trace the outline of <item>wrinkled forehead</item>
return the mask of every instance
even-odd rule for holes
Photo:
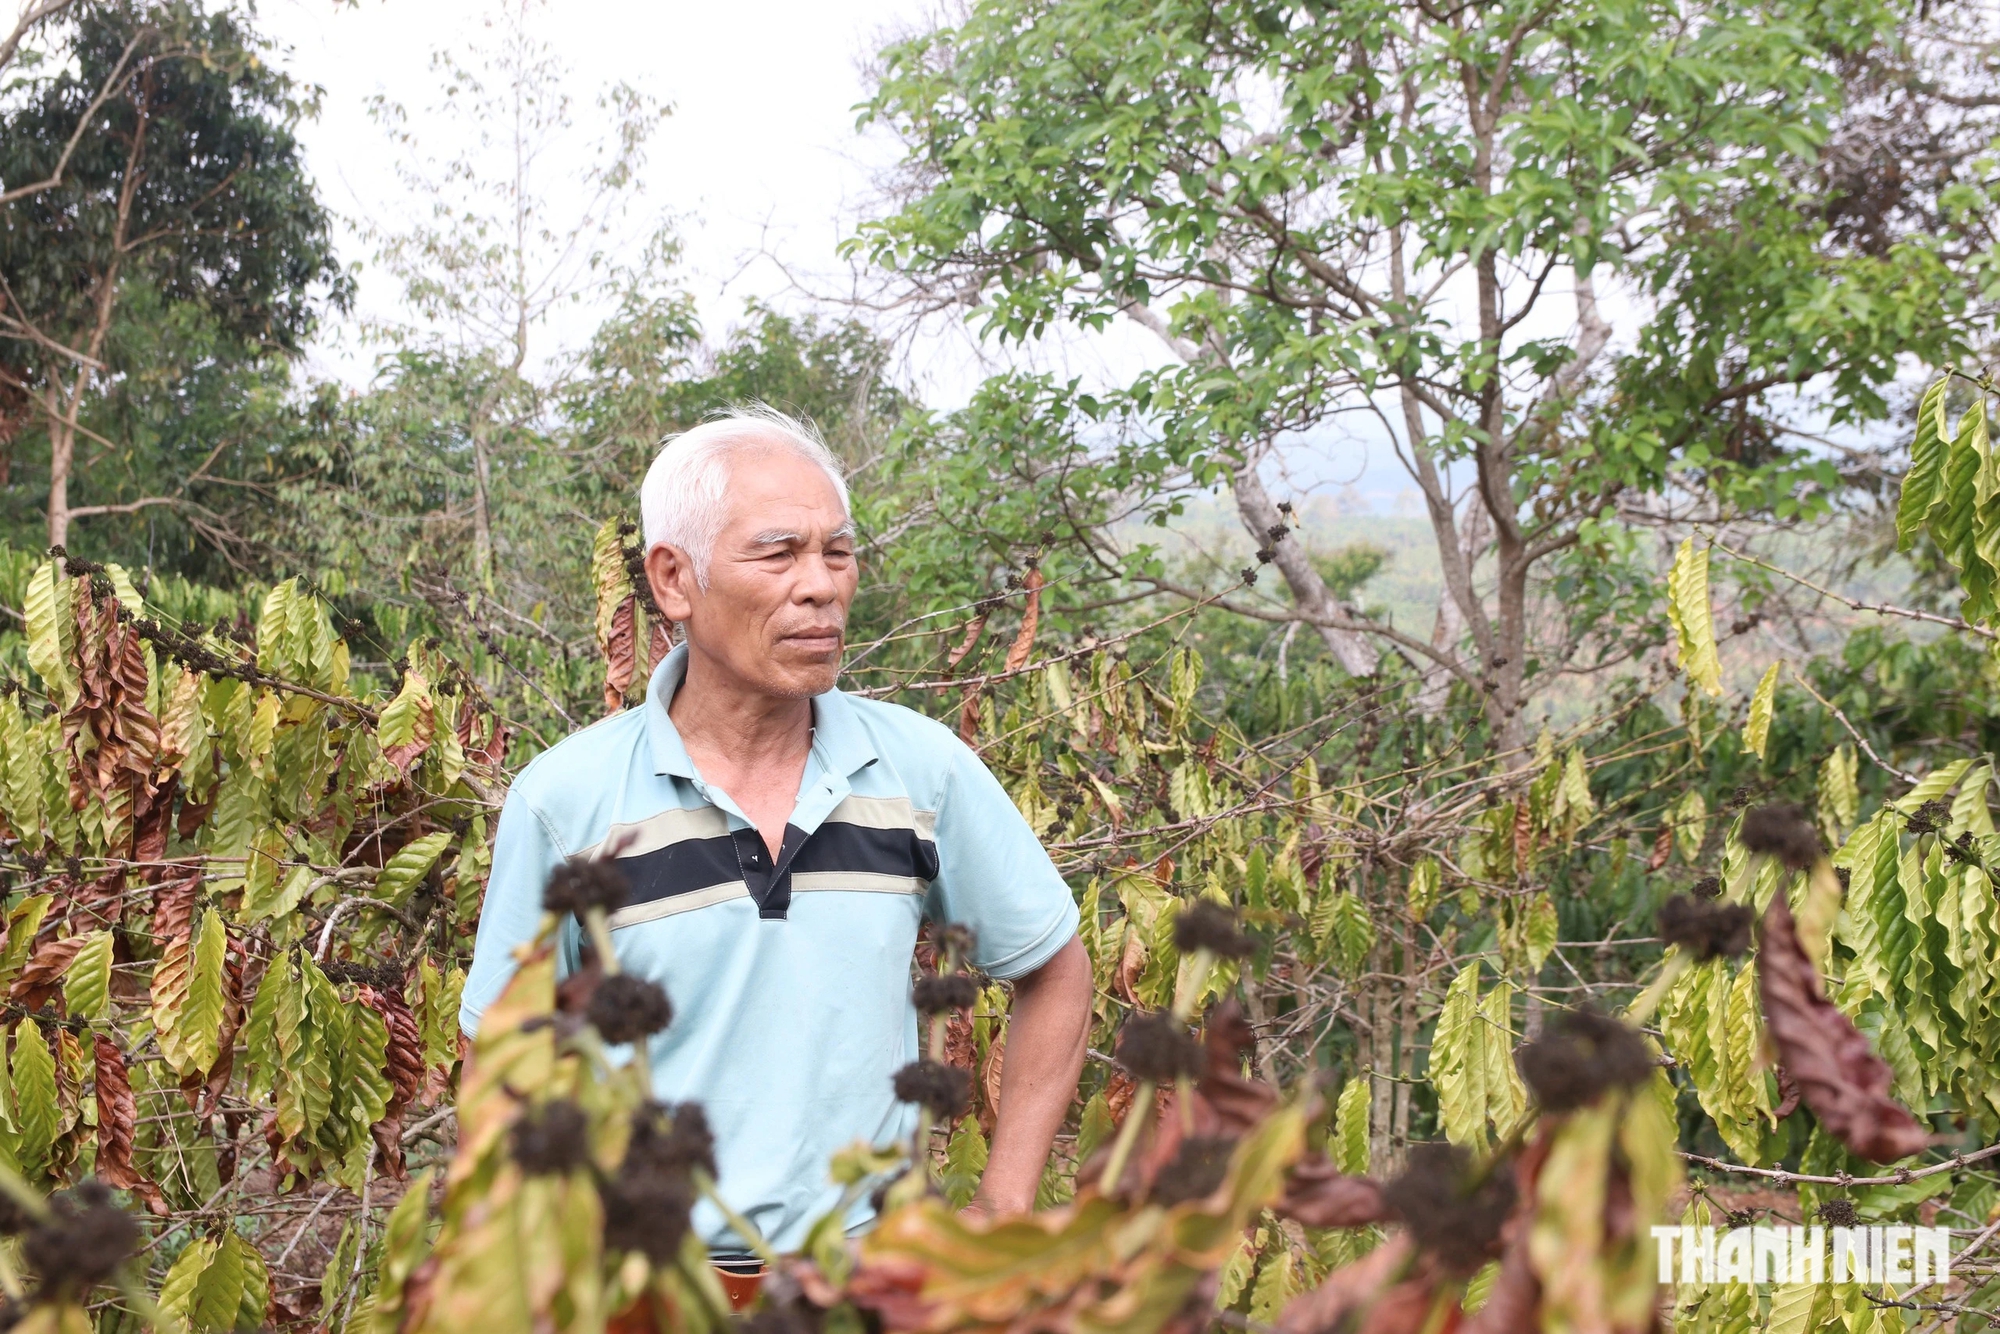
[[[724,532],[735,539],[758,542],[796,540],[802,537],[824,540],[853,533],[853,523],[831,478],[816,462],[779,443],[754,442],[731,452],[725,497]]]

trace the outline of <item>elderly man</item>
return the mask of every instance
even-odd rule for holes
[[[921,919],[971,927],[978,967],[1015,985],[997,1123],[975,1210],[1028,1211],[1081,1070],[1093,986],[1071,894],[1003,789],[950,730],[907,709],[835,690],[858,565],[844,479],[834,457],[806,426],[761,407],[708,422],[667,443],[640,492],[648,580],[657,604],[686,634],[652,675],[645,704],[580,731],[534,760],[512,786],[503,811],[460,1024],[470,1034],[511,973],[513,949],[535,931],[548,872],[563,861],[610,853],[629,878],[630,900],[609,922],[622,969],[664,985],[678,1012],[672,1027],[650,1043],[653,1085],[660,1099],[701,1101],[716,1132],[720,1194],[782,1251],[799,1247],[811,1222],[839,1201],[827,1160],[858,1139],[882,1146],[912,1133],[916,1110],[895,1100],[892,1073],[922,1055],[908,977]],[[694,1220],[718,1257],[744,1252],[746,1244],[705,1203]],[[562,962],[577,967],[581,933],[565,923]],[[864,1227],[873,1214],[863,1201],[846,1221]]]

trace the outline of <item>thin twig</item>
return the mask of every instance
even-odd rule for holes
[[[1759,1168],[1730,1163],[1702,1155],[1682,1151],[1679,1157],[1714,1171],[1767,1178],[1783,1184],[1800,1183],[1831,1185],[1846,1188],[1863,1188],[1904,1183],[1959,1169],[2000,1155],[2000,1143],[1973,1152],[1959,1154],[1944,1162],[1923,1168],[1907,1169],[1876,1177],[1857,1177],[1847,1174],[1831,1176],[1807,1174],[1780,1169]]]
[[[1860,748],[1877,767],[1913,786],[1920,782],[1917,776],[1890,764],[1877,753],[1870,743],[1839,708],[1816,691],[1794,667],[1787,666],[1794,679],[1802,688],[1831,713],[1855,741]]]

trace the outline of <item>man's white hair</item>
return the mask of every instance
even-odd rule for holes
[[[713,550],[727,519],[727,504],[733,456],[749,451],[774,449],[791,453],[817,465],[832,483],[844,513],[850,512],[848,490],[839,462],[809,421],[793,417],[759,401],[736,405],[689,430],[666,439],[644,479],[640,494],[641,521],[647,551],[663,543],[680,548],[691,558],[700,587],[707,588]]]

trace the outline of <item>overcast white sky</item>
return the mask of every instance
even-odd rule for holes
[[[798,273],[829,280],[842,270],[834,246],[850,230],[869,189],[872,170],[862,155],[883,162],[887,145],[864,145],[854,132],[854,107],[866,94],[859,66],[892,27],[920,15],[922,0],[734,0],[727,4],[622,0],[561,0],[541,12],[538,28],[571,70],[571,89],[580,105],[621,80],[674,107],[650,151],[646,212],[675,219],[686,248],[687,280],[712,328],[739,317],[746,297],[786,298],[786,275],[757,254],[770,249]],[[261,0],[263,29],[292,49],[293,72],[326,90],[322,116],[302,129],[309,160],[329,204],[353,222],[369,220],[393,230],[412,202],[395,177],[396,150],[366,108],[378,93],[407,106],[418,141],[437,152],[451,145],[422,115],[438,92],[429,57],[440,46],[461,50],[484,36],[483,21],[497,11],[495,0],[362,0],[353,8],[328,0]],[[386,278],[363,270],[364,308],[394,299]],[[368,247],[349,233],[346,258],[366,261]]]
[[[539,31],[570,70],[571,92],[580,105],[620,80],[675,108],[650,148],[644,214],[674,221],[685,248],[684,280],[710,333],[719,335],[754,297],[800,309],[814,292],[846,292],[848,268],[835,251],[870,204],[875,174],[894,159],[894,145],[857,135],[855,107],[869,94],[863,66],[889,39],[933,15],[935,0],[748,0],[698,4],[682,0],[558,0],[540,10]],[[397,311],[397,290],[387,275],[367,266],[373,247],[357,233],[364,224],[395,232],[416,206],[394,171],[400,151],[367,109],[378,94],[407,107],[417,141],[435,154],[451,152],[450,128],[424,115],[440,94],[430,55],[439,47],[461,51],[483,39],[503,0],[259,0],[262,28],[290,50],[292,71],[325,91],[321,116],[301,129],[309,162],[328,204],[344,217],[343,258],[361,264],[361,316]],[[1383,513],[1409,508],[1416,495],[1375,431],[1291,453],[1291,488],[1347,493],[1346,500]],[[925,401],[938,408],[962,403],[980,376],[979,354],[965,335],[944,328],[907,343],[903,371]],[[372,358],[348,329],[334,328],[314,354],[315,369],[357,382],[367,378]],[[1152,353],[1098,339],[1054,349],[1066,372],[1088,374],[1107,354],[1121,362]],[[581,340],[604,312],[579,310],[558,335]]]

